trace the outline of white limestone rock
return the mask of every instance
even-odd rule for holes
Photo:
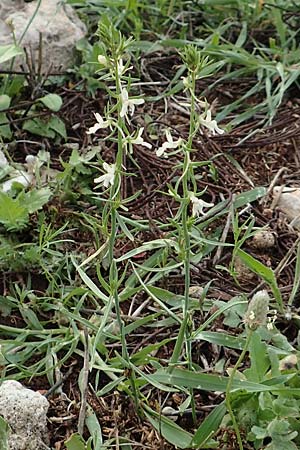
[[[23,387],[21,383],[13,380],[3,381],[0,387],[0,414],[9,425],[10,429],[8,441],[8,450],[45,450],[49,449],[47,444],[48,438],[47,432],[46,417],[49,405],[47,399],[39,393]]]
[[[36,68],[38,64],[39,35],[42,33],[42,70],[45,74],[51,63],[53,70],[61,69],[64,70],[69,67],[73,60],[75,47],[77,42],[86,35],[87,30],[84,24],[79,18],[71,6],[62,4],[61,0],[42,0],[39,10],[22,41],[21,46],[27,48],[29,54],[33,53],[35,66]],[[13,43],[11,28],[11,23],[14,28],[17,41],[18,41],[35,11],[37,4],[37,0],[27,3],[22,0],[1,0],[0,13],[0,45],[7,45]],[[15,62],[14,69],[20,68],[20,64],[24,63],[24,57],[17,57]]]
[[[290,222],[290,225],[296,229],[300,230],[300,188],[294,187],[279,186],[275,186],[273,190],[273,195],[276,201],[276,205],[284,214]]]

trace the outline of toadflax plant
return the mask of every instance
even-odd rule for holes
[[[181,57],[188,74],[182,79],[189,101],[190,118],[188,139],[185,141],[181,139],[174,141],[169,131],[166,131],[166,140],[156,152],[157,156],[167,157],[166,149],[175,149],[175,152],[181,151],[184,157],[182,167],[182,174],[177,181],[175,187],[170,187],[169,193],[181,204],[176,218],[182,231],[180,239],[181,252],[183,261],[185,286],[184,292],[183,319],[175,346],[171,361],[170,371],[178,361],[185,341],[186,351],[189,368],[192,368],[192,362],[188,328],[189,318],[188,309],[190,285],[190,257],[191,253],[190,242],[190,234],[192,225],[200,215],[205,215],[203,209],[213,207],[213,203],[206,202],[201,198],[201,193],[197,193],[197,187],[194,174],[194,165],[191,160],[191,154],[193,150],[193,141],[197,131],[201,132],[203,127],[213,134],[218,133],[222,134],[225,131],[219,128],[215,120],[211,120],[211,111],[207,102],[204,102],[197,97],[196,92],[196,81],[204,76],[204,69],[206,77],[210,72],[210,63],[207,57],[202,56],[201,52],[195,46],[189,45],[184,48]],[[205,107],[204,111],[198,112]],[[178,193],[182,191],[182,196]],[[192,213],[189,212],[191,206]]]
[[[98,32],[101,44],[102,54],[97,57],[100,65],[101,80],[109,81],[110,85],[109,89],[110,99],[104,111],[94,113],[96,123],[86,132],[91,135],[106,128],[109,133],[108,138],[117,143],[115,157],[113,162],[104,161],[102,165],[104,173],[94,179],[97,188],[101,186],[107,191],[107,196],[102,213],[102,225],[107,238],[105,245],[104,245],[108,260],[109,272],[109,284],[110,294],[105,315],[109,317],[110,310],[114,308],[122,344],[122,359],[125,366],[130,367],[130,361],[126,343],[124,328],[120,306],[118,291],[122,279],[119,274],[114,252],[119,227],[123,230],[127,228],[121,221],[118,210],[125,207],[126,199],[122,198],[121,187],[123,177],[126,171],[126,157],[132,154],[134,145],[141,145],[151,149],[151,144],[144,141],[143,136],[144,127],[132,131],[131,119],[136,107],[144,103],[144,99],[136,96],[131,96],[130,89],[130,83],[131,79],[128,73],[131,68],[128,50],[131,39],[126,40],[110,21],[103,17],[99,25]],[[138,400],[134,379],[134,375],[131,371],[130,378],[136,404]],[[101,335],[100,330],[96,337],[94,345],[96,347]]]
[[[210,73],[210,63],[207,57],[203,57],[200,51],[194,46],[190,45],[185,47],[181,55],[187,74],[183,81],[188,98],[188,102],[190,114],[189,123],[189,132],[187,140],[180,139],[174,140],[169,130],[166,130],[166,140],[156,152],[157,156],[166,158],[169,154],[183,153],[182,173],[175,185],[175,187],[169,186],[169,193],[181,204],[175,219],[178,225],[180,254],[183,263],[184,285],[183,319],[181,323],[178,335],[170,363],[169,371],[171,372],[180,359],[181,352],[184,344],[185,348],[188,368],[193,371],[190,332],[190,328],[191,319],[189,313],[190,279],[191,248],[190,241],[190,235],[192,227],[195,222],[200,215],[205,215],[204,208],[210,208],[214,206],[213,203],[206,202],[201,198],[201,194],[197,190],[197,185],[195,179],[194,169],[195,165],[192,161],[191,155],[193,151],[193,141],[197,132],[202,132],[203,128],[213,135],[217,133],[221,134],[225,131],[218,127],[217,122],[212,119],[212,113],[208,103],[198,98],[196,92],[196,81]],[[196,418],[193,396],[191,394],[192,408],[194,419]]]

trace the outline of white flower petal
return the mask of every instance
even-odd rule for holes
[[[121,118],[125,116],[127,113],[128,107],[127,103],[123,103],[122,106],[121,110],[120,115]]]
[[[102,117],[99,113],[94,113],[96,120],[97,121],[95,125],[89,128],[89,130],[85,133],[89,134],[93,134],[96,133],[99,129],[103,129],[109,127],[111,124],[111,120],[106,120],[104,121]]]
[[[94,179],[94,183],[98,184],[102,183],[105,188],[106,188],[110,185],[109,184],[113,185],[114,183],[115,174],[116,164],[113,164],[109,165],[108,163],[104,162],[103,165],[103,169],[104,169],[106,173]]]
[[[144,103],[144,99],[139,98],[139,99],[132,98],[132,99],[129,98],[127,89],[125,88],[124,87],[121,91],[120,99],[122,104],[121,112],[120,113],[120,117],[124,117],[127,113],[129,108],[130,113],[131,117],[134,113],[135,107],[135,105],[139,105]]]
[[[152,144],[148,143],[144,141],[140,144],[143,146],[149,149],[152,149]]]
[[[204,211],[203,213],[203,208],[206,207],[213,207],[214,205],[215,204],[206,202],[200,198],[198,198],[194,195],[190,195],[190,200],[192,203],[192,216],[195,217],[200,215],[205,215]]]
[[[0,152],[0,168],[3,168],[9,165],[9,164],[5,155],[1,149]]]
[[[142,136],[144,128],[145,127],[141,127],[138,131],[136,137],[137,138],[132,138],[131,136],[126,139],[126,143],[127,142],[132,145],[141,145],[146,147],[150,149],[152,148],[152,146],[151,144],[144,141]]]
[[[122,103],[126,103],[128,100],[128,92],[126,88],[123,88],[121,91],[121,99]]]
[[[129,102],[134,104],[135,105],[139,105],[144,104],[145,100],[140,98],[136,98],[138,99],[133,99],[129,100]]]
[[[165,153],[166,147],[166,145],[164,145],[168,143],[165,143],[163,145],[156,150],[156,155],[159,157],[169,158],[168,157],[167,153]]]
[[[219,127],[218,126],[217,121],[211,119],[212,115],[211,109],[208,109],[205,114],[200,115],[199,120],[200,124],[208,129],[212,134],[212,135],[219,134],[223,134],[224,132],[224,130]]]
[[[90,127],[88,131],[87,130],[86,134],[95,134],[101,127],[99,123],[96,123],[94,126]]]
[[[179,147],[182,142],[182,139],[180,138],[176,141],[174,141],[170,131],[168,128],[166,131],[165,129],[165,133],[167,141],[165,141],[162,145],[162,146],[157,149],[156,154],[158,157],[163,156],[166,158],[168,154],[164,154],[167,149],[175,149]]]

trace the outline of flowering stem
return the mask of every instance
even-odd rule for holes
[[[182,179],[183,197],[182,213],[181,214],[183,251],[184,265],[184,277],[185,281],[184,294],[183,317],[172,357],[170,363],[170,371],[177,364],[181,353],[184,340],[185,340],[186,351],[188,364],[188,368],[192,371],[192,365],[191,344],[189,339],[190,335],[189,316],[189,301],[190,279],[190,227],[188,219],[189,215],[188,209],[190,201],[189,196],[189,188],[188,183],[191,177],[190,152],[192,148],[194,132],[195,130],[195,102],[194,98],[196,78],[194,70],[191,74],[191,97],[190,120],[190,124],[188,141],[184,147],[184,159]],[[194,398],[192,394],[191,396],[193,419],[196,420]]]
[[[111,203],[110,216],[111,221],[108,252],[108,256],[110,268],[109,279],[109,283],[111,287],[111,294],[114,300],[114,305],[121,338],[122,352],[122,357],[129,369],[130,366],[130,358],[128,353],[123,321],[118,292],[119,278],[117,264],[114,258],[114,249],[117,232],[117,217],[116,212],[121,202],[120,189],[121,186],[120,181],[123,159],[123,140],[122,131],[124,127],[124,121],[121,117],[120,114],[122,106],[118,100],[117,109],[118,116],[117,125],[118,134],[117,143],[116,168],[114,182],[110,192]],[[118,60],[116,56],[115,61],[115,70],[116,92],[117,98],[120,98],[121,88],[121,84],[118,71]],[[136,406],[138,407],[138,396],[136,388],[135,377],[134,372],[130,371],[130,381]]]
[[[243,450],[243,445],[239,429],[232,409],[230,398],[230,393],[232,385],[235,375],[247,352],[249,347],[253,332],[253,330],[249,329],[248,328],[248,332],[246,342],[243,350],[241,354],[231,372],[229,378],[226,389],[226,404],[236,435],[238,441],[239,449]]]

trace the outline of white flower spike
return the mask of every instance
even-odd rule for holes
[[[178,148],[182,141],[182,139],[180,138],[176,141],[174,141],[172,136],[170,130],[167,129],[165,132],[167,140],[167,141],[164,142],[161,147],[159,147],[156,151],[156,155],[159,157],[164,156],[162,157],[166,158],[168,157],[166,153],[165,155],[165,151],[168,149],[174,149]]]
[[[120,114],[120,117],[123,117],[127,115],[129,109],[131,117],[134,113],[135,107],[135,105],[140,105],[144,103],[144,99],[140,98],[129,98],[127,89],[124,87],[121,91],[120,99],[121,99],[122,106]]]
[[[205,207],[213,207],[214,205],[215,204],[206,202],[200,198],[198,198],[194,195],[190,195],[190,200],[192,203],[192,216],[195,217],[199,217],[200,214],[204,216],[205,216],[205,212],[204,214],[203,209]]]
[[[111,125],[111,121],[109,120],[103,120],[102,116],[98,113],[94,113],[95,119],[96,117],[97,122],[94,126],[90,127],[88,131],[85,133],[90,134],[95,134],[99,129],[103,129],[108,127]]]
[[[216,120],[212,120],[212,114],[211,109],[208,109],[205,113],[201,114],[199,120],[201,125],[205,127],[210,131],[212,135],[219,134],[223,134],[224,132],[224,130],[218,127],[217,121]]]
[[[98,177],[94,179],[94,183],[99,184],[97,183],[102,183],[105,188],[106,188],[110,185],[108,184],[113,185],[115,176],[116,164],[112,164],[110,165],[105,162],[103,164],[103,168],[106,172],[105,174]]]

